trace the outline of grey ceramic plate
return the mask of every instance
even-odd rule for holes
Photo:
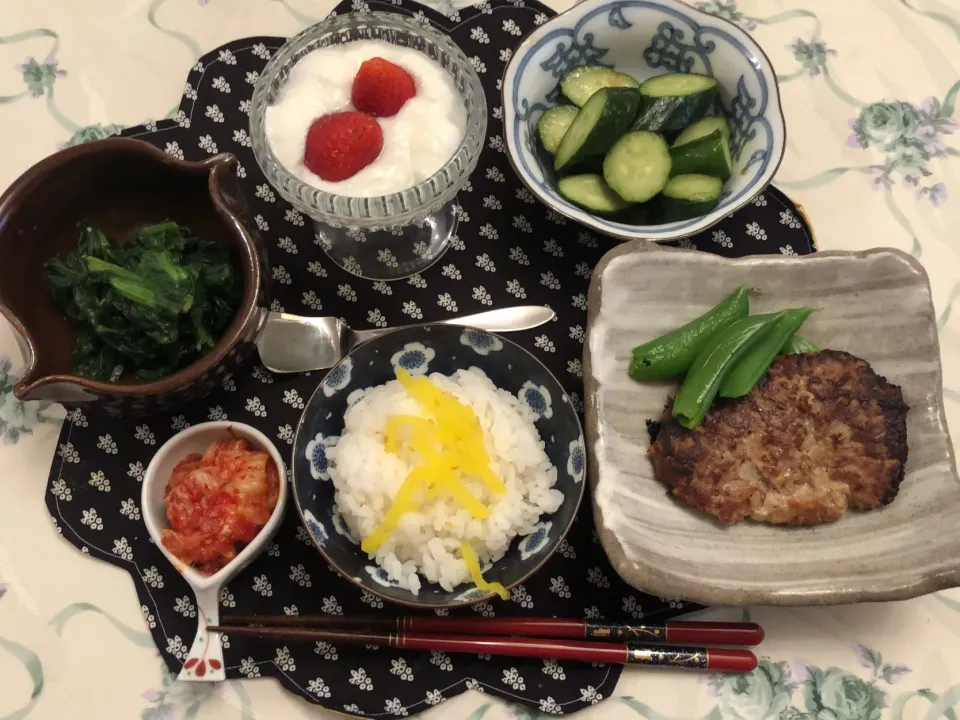
[[[675,596],[702,603],[800,605],[904,599],[960,584],[960,483],[943,410],[939,347],[928,277],[912,257],[890,248],[860,253],[823,252],[803,257],[757,256],[731,260],[700,252],[670,249],[639,241],[619,246],[604,257],[593,275],[584,366],[589,463],[595,518],[603,546],[617,572],[632,586],[658,596]],[[817,308],[802,332],[824,348],[843,349],[865,359],[881,374],[901,386],[910,409],[908,421],[909,458],[898,498],[889,506],[867,513],[849,512],[838,522],[811,528],[783,528],[747,522],[727,527],[671,498],[655,478],[646,453],[649,443],[645,420],[658,418],[674,383],[636,383],[625,375],[631,348],[684,323],[704,312],[742,283],[759,291],[750,301],[753,312],[806,304]]]

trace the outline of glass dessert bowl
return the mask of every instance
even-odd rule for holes
[[[262,171],[281,196],[313,220],[316,237],[330,258],[340,267],[357,276],[377,280],[397,280],[421,272],[438,260],[457,231],[456,195],[475,168],[484,144],[487,125],[487,104],[480,80],[467,56],[450,39],[418,21],[394,13],[366,12],[340,15],[306,29],[286,42],[267,64],[255,87],[250,115],[253,152]],[[270,137],[270,111],[284,100],[284,89],[296,65],[319,49],[359,41],[379,41],[420,53],[450,76],[457,100],[462,103],[464,131],[451,155],[423,180],[393,192],[365,197],[356,191],[359,174],[342,183],[311,183],[302,165],[302,149],[298,168],[291,165],[287,148],[287,163],[282,162]],[[373,178],[375,163],[360,171]],[[323,84],[319,82],[315,92],[324,93]],[[336,110],[352,110],[348,102]],[[341,194],[334,191],[339,184],[346,189]],[[431,134],[431,127],[424,127],[422,133]],[[385,130],[384,143],[391,142]]]

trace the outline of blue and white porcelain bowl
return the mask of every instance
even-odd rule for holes
[[[509,157],[522,182],[548,207],[597,231],[623,240],[644,239],[663,241],[677,239],[702,231],[749,202],[771,182],[784,154],[786,132],[775,73],[768,58],[754,40],[736,25],[698,10],[678,0],[587,0],[545,23],[520,43],[506,69],[502,86],[503,121]],[[558,80],[574,66],[584,64],[614,67],[641,81],[651,76],[671,72],[694,72],[716,77],[720,86],[719,108],[730,122],[734,174],[725,185],[719,206],[712,212],[694,220],[647,226],[629,225],[594,216],[566,201],[558,193],[551,163],[539,143],[536,128],[540,115],[559,100]]]
[[[537,414],[536,428],[544,442],[546,454],[558,471],[555,488],[564,493],[563,503],[553,515],[541,517],[533,534],[515,539],[504,557],[483,571],[485,580],[501,583],[508,589],[523,582],[540,568],[561,543],[577,513],[585,488],[585,460],[584,441],[579,417],[567,395],[551,372],[526,350],[503,337],[480,330],[446,325],[432,325],[396,330],[355,348],[341,363],[332,368],[306,405],[294,439],[293,486],[295,503],[310,537],[325,559],[343,575],[364,590],[390,601],[421,608],[457,607],[492,599],[496,596],[465,583],[449,592],[424,580],[418,595],[397,586],[353,541],[336,505],[334,488],[326,451],[337,443],[344,427],[343,413],[369,389],[395,379],[397,365],[416,376],[437,372],[447,375],[473,367],[481,369],[497,387],[516,396]]]

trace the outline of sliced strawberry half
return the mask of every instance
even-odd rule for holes
[[[323,116],[313,121],[307,133],[304,156],[304,164],[312,172],[325,181],[336,182],[348,179],[373,162],[379,155],[383,146],[383,132],[376,119],[365,112],[349,111]]]
[[[407,101],[416,95],[416,85],[412,76],[401,67],[380,57],[374,57],[362,63],[353,82],[351,97],[353,105],[356,109],[378,117],[391,117],[397,114]]]

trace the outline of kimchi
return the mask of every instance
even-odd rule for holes
[[[205,574],[217,572],[237,556],[242,549],[253,540],[270,518],[279,498],[280,480],[276,464],[267,452],[252,449],[245,439],[232,439],[211,444],[203,455],[191,454],[178,463],[164,492],[169,528],[163,531],[162,544],[177,558]]]

